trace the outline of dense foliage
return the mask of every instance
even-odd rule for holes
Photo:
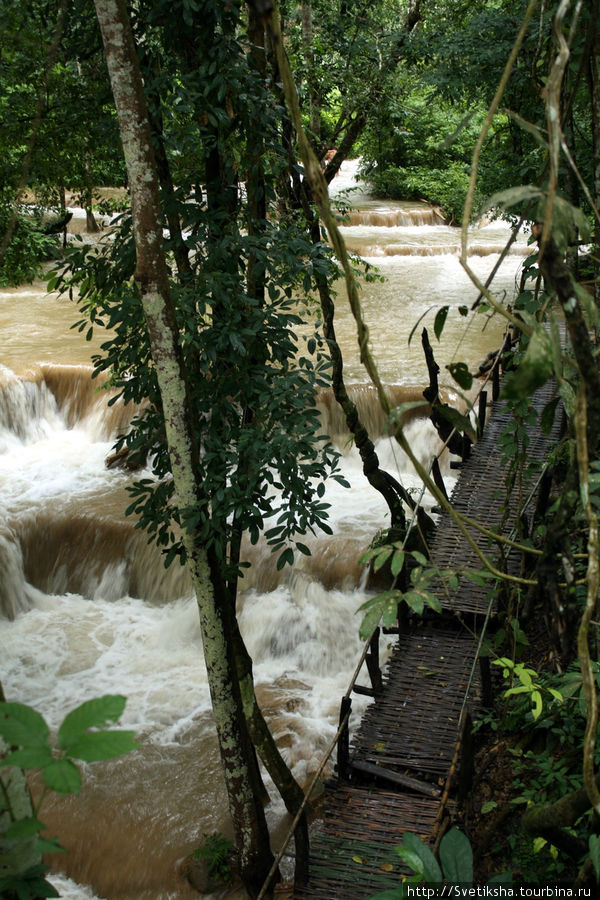
[[[83,329],[107,328],[106,339],[95,365],[124,401],[140,404],[130,431],[118,441],[133,466],[149,461],[152,475],[137,481],[130,509],[165,552],[166,561],[184,557],[180,529],[187,529],[214,555],[224,608],[234,610],[242,534],[254,541],[265,531],[282,567],[307,548],[298,538],[315,528],[328,528],[322,481],[336,472],[336,455],[319,429],[314,392],[328,380],[328,354],[311,293],[328,287],[338,271],[321,236],[296,150],[296,132],[285,109],[272,48],[258,22],[241,3],[161,0],[130,5],[150,113],[182,366],[191,387],[189,411],[204,502],[185,510],[176,507],[158,383],[135,276],[136,257],[130,213],[123,215],[111,243],[94,248],[74,243],[52,284],[79,294]],[[504,388],[514,416],[502,440],[510,471],[502,504],[541,477],[526,457],[530,393],[553,377],[558,395],[541,415],[547,429],[560,402],[566,412],[567,430],[546,468],[554,483],[544,518],[516,536],[524,553],[521,585],[504,588],[499,630],[487,648],[510,680],[502,705],[479,726],[509,742],[526,730],[528,747],[517,749],[518,806],[529,806],[518,848],[513,810],[499,814],[495,834],[509,818],[512,837],[501,848],[505,856],[519,854],[520,871],[533,878],[532,849],[546,852],[546,874],[585,881],[600,869],[594,786],[598,666],[593,630],[597,619],[600,402],[597,238],[589,227],[594,215],[597,229],[600,102],[597,39],[598,4],[542,3],[530,22],[478,161],[473,213],[493,196],[494,207],[539,223],[519,294],[508,311],[483,289],[481,309],[507,316],[516,332],[511,364],[519,369]],[[504,0],[424,4],[385,0],[363,5],[308,0],[282,3],[287,48],[296,74],[303,120],[318,156],[337,146],[337,160],[360,151],[367,175],[378,192],[395,198],[426,198],[458,223],[472,175],[472,153],[529,4]],[[4,40],[0,60],[0,109],[3,183],[9,191],[0,216],[0,232],[24,187],[57,205],[66,186],[76,188],[90,205],[92,186],[123,181],[124,172],[97,27],[84,5],[31,1],[5,3],[0,14]],[[48,249],[46,237],[18,218],[2,263],[3,280],[30,278]],[[427,559],[395,538],[390,548],[371,551],[401,573],[406,554],[418,564],[404,598],[414,612],[439,605],[430,594]],[[544,616],[548,623],[548,655],[534,659],[529,636]],[[578,244],[594,240],[593,257],[581,260]],[[386,597],[385,616],[396,616],[397,598]],[[370,602],[368,626],[379,620],[381,608]],[[562,70],[556,62],[564,41],[569,51]],[[576,278],[579,270],[591,280],[586,288]],[[560,321],[571,339],[564,349]],[[501,590],[494,573],[490,590]]]

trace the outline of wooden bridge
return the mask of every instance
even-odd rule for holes
[[[443,605],[443,615],[407,619],[401,627],[380,685],[375,685],[374,702],[369,706],[351,743],[344,728],[338,747],[337,777],[327,785],[322,818],[312,826],[308,884],[295,892],[296,900],[363,900],[375,893],[398,885],[403,870],[394,851],[407,831],[419,835],[435,849],[453,817],[457,800],[468,787],[470,762],[470,716],[489,692],[489,671],[479,653],[487,626],[497,613],[498,597],[492,580],[478,585],[463,578],[452,592],[441,580],[434,590]],[[499,438],[513,416],[495,403],[490,421],[462,468],[450,501],[455,509],[509,538],[518,531],[514,510],[500,509],[508,473]],[[440,570],[482,569],[480,558],[450,514],[443,512],[432,545],[432,560]],[[546,436],[538,426],[528,428],[527,459],[544,463],[548,445],[558,437],[559,423],[555,420],[551,436]],[[526,515],[531,523],[545,485],[543,474],[524,487]],[[494,552],[487,536],[470,524],[467,529],[476,547],[489,554]],[[546,386],[535,394],[530,403],[540,413],[552,396],[552,386]],[[342,701],[340,722],[347,723],[351,705],[350,692]],[[508,571],[518,569],[520,558],[507,558]]]

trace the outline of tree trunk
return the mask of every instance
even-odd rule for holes
[[[320,109],[314,83],[314,65],[312,0],[302,0],[301,17],[303,50],[307,73],[306,77],[309,101],[309,126],[313,136],[318,141],[320,137]]]
[[[178,507],[182,513],[197,506],[202,497],[196,474],[197,450],[189,421],[188,384],[178,343],[178,330],[163,247],[156,169],[146,103],[134,41],[124,0],[95,0],[118,117],[130,186],[137,261],[135,276],[144,310],[162,401],[167,439]],[[231,815],[233,820],[242,878],[251,897],[257,896],[273,862],[263,808],[253,789],[256,762],[242,710],[241,696],[230,643],[226,631],[228,610],[220,607],[214,589],[214,569],[205,551],[197,545],[193,532],[185,529],[184,540],[198,603],[206,665]]]
[[[593,160],[593,193],[596,207],[600,209],[600,29],[596,25],[600,8],[598,0],[593,1],[590,25],[594,30],[594,36],[589,61],[589,77],[591,108]],[[595,274],[594,283],[594,298],[597,306],[600,306],[600,221],[596,215],[594,240],[595,244],[594,263]]]

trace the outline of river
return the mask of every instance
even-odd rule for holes
[[[115,433],[128,419],[120,405],[108,409],[105,396],[90,379],[90,359],[101,338],[88,343],[71,325],[79,316],[71,301],[46,294],[43,281],[16,289],[0,290],[0,478],[1,680],[8,699],[33,705],[55,729],[67,711],[84,700],[107,693],[124,693],[128,699],[122,725],[136,730],[141,748],[123,759],[85,767],[81,796],[46,800],[39,816],[68,851],[53,860],[60,895],[78,900],[93,896],[110,900],[163,900],[196,896],[179,875],[179,864],[201,841],[205,833],[230,831],[213,727],[195,603],[184,572],[175,566],[166,572],[158,555],[124,515],[128,474],[104,466]],[[333,535],[312,540],[313,555],[282,575],[265,547],[252,548],[253,567],[240,600],[240,625],[253,659],[258,698],[295,776],[304,783],[315,770],[336,728],[340,702],[361,651],[356,610],[367,597],[357,557],[387,521],[386,508],[367,483],[329,396],[322,396],[323,419],[343,452],[343,472],[352,488],[328,487]],[[477,295],[458,262],[459,232],[442,224],[425,205],[374,202],[359,185],[350,222],[343,229],[349,247],[377,266],[385,280],[364,285],[361,298],[380,372],[399,397],[427,381],[419,333],[408,346],[409,333],[423,312],[431,333],[434,313],[441,305],[470,305]],[[367,422],[375,429],[381,462],[411,490],[419,487],[402,453],[382,432],[381,416],[360,365],[353,320],[341,292],[335,323],[346,361],[346,376]],[[436,352],[441,366],[462,359],[473,367],[501,342],[503,323],[475,314],[463,318],[453,309]],[[484,279],[509,235],[504,223],[492,223],[471,231],[471,266]],[[496,295],[510,299],[527,246],[523,237],[503,264],[494,285]],[[407,426],[411,444],[425,462],[439,447],[427,420],[416,418]],[[357,163],[346,163],[332,186],[335,194],[353,186]],[[271,826],[280,833],[286,818],[276,802],[266,810]],[[448,459],[441,467],[451,485]]]

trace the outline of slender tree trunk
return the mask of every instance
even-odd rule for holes
[[[600,209],[600,30],[597,26],[598,16],[600,12],[600,2],[594,0],[592,7],[591,25],[594,29],[594,36],[589,61],[589,82],[590,88],[592,131],[593,163],[593,190],[596,207]],[[596,215],[595,220],[594,287],[594,298],[597,306],[600,306],[600,222]]]
[[[144,310],[162,401],[168,445],[178,507],[182,511],[194,509],[200,499],[197,475],[197,451],[190,425],[187,379],[178,345],[178,330],[163,247],[156,170],[146,103],[133,37],[124,0],[95,0],[118,117],[130,185],[137,260],[135,276]],[[192,532],[184,529],[184,540],[199,608],[205,658],[230,810],[235,830],[242,878],[251,897],[256,897],[273,861],[263,808],[253,791],[255,759],[242,710],[241,697],[230,644],[226,636],[227,611],[217,605],[209,560],[205,551],[197,545]]]
[[[307,73],[307,85],[309,100],[309,126],[313,136],[318,141],[320,137],[320,110],[314,84],[314,46],[312,0],[302,0],[301,17],[303,50]]]

